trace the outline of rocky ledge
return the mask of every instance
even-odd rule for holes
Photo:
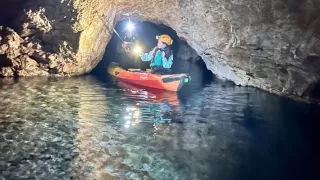
[[[320,0],[295,1],[291,0],[266,1],[256,0],[160,0],[148,1],[92,0],[16,0],[11,2],[24,3],[20,13],[12,15],[11,19],[16,19],[6,28],[1,30],[1,76],[21,76],[44,75],[77,75],[90,72],[102,58],[107,44],[112,36],[112,27],[121,19],[130,17],[138,20],[164,24],[173,28],[181,38],[187,41],[205,61],[208,68],[219,78],[233,81],[238,85],[257,87],[274,93],[288,96],[308,98],[317,96],[320,83]],[[9,7],[14,7],[11,3]]]
[[[71,52],[59,53],[50,53],[43,50],[42,46],[38,42],[30,41],[28,37],[23,38],[20,36],[13,30],[9,28],[4,29],[0,29],[0,34],[4,37],[3,40],[0,36],[1,43],[0,50],[0,61],[2,67],[0,74],[7,77],[14,76],[47,76],[51,74],[62,75],[67,75],[71,74],[75,72],[74,63],[75,65],[75,57]]]

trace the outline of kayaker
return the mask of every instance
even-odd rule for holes
[[[142,61],[151,61],[150,64],[151,70],[152,68],[152,73],[158,74],[157,73],[163,74],[170,73],[171,73],[171,67],[173,63],[173,54],[171,46],[173,42],[172,38],[168,35],[166,34],[162,34],[164,35],[157,36],[158,42],[157,46],[154,48],[148,53],[141,53],[140,57]]]

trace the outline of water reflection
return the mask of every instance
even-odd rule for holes
[[[73,159],[77,155],[74,151],[77,147],[76,142],[74,141],[77,124],[74,120],[78,99],[77,83],[74,81],[67,81],[63,84],[57,83],[55,79],[39,78],[32,79],[28,78],[23,78],[18,80],[6,79],[1,79],[0,84],[0,113],[0,173],[0,177],[7,179],[34,179],[39,178],[41,179],[68,178],[73,167],[72,163]]]
[[[298,103],[251,88],[228,86],[223,83],[215,83],[206,87],[190,90],[188,95],[142,88],[123,83],[117,84],[99,80],[91,76],[75,78],[22,78],[18,80],[0,80],[0,178],[11,179],[151,179],[293,179],[313,179],[315,172],[312,163],[318,153],[316,143],[318,124],[310,124],[319,118],[319,107]]]
[[[164,103],[169,104],[172,106],[178,106],[180,105],[178,97],[177,92],[167,91],[156,89],[144,87],[139,86],[130,84],[122,81],[117,81],[118,85],[124,89],[124,92],[123,97],[133,98],[134,99],[139,100],[137,101],[142,100],[146,102],[155,103],[161,103],[166,102]]]
[[[124,81],[117,81],[118,85],[124,89],[124,92],[121,97],[133,99],[135,100],[135,105],[129,106],[126,109],[129,114],[124,117],[127,121],[125,126],[128,128],[132,124],[133,126],[140,122],[149,123],[153,123],[156,130],[162,129],[166,125],[170,124],[172,122],[173,114],[179,113],[180,109],[180,105],[177,93],[176,92],[166,91],[155,89],[142,87],[123,82]],[[130,123],[131,120],[133,123]]]

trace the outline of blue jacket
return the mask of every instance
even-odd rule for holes
[[[150,67],[157,66],[163,66],[161,67],[170,69],[173,63],[173,57],[172,53],[171,56],[167,59],[166,57],[162,58],[162,51],[158,50],[155,55],[153,50],[148,53],[144,53],[140,56],[143,62],[144,61],[151,61],[150,63]],[[154,57],[152,56],[154,55]]]

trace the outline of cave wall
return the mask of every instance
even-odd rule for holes
[[[27,7],[32,11],[27,11],[18,17],[15,25],[12,25],[20,36],[28,37],[27,42],[37,42],[42,45],[40,49],[47,57],[51,55],[51,59],[44,59],[48,66],[44,66],[43,70],[58,75],[74,75],[81,74],[91,71],[102,58],[106,46],[112,35],[112,28],[119,20],[129,17],[164,24],[171,27],[177,31],[178,36],[187,41],[203,59],[212,72],[220,78],[233,81],[239,85],[247,85],[257,87],[274,93],[292,96],[308,96],[307,92],[311,85],[320,80],[320,73],[319,59],[320,53],[320,10],[320,0],[206,0],[158,0],[150,1],[90,0],[31,0]],[[8,52],[0,49],[0,55]]]

